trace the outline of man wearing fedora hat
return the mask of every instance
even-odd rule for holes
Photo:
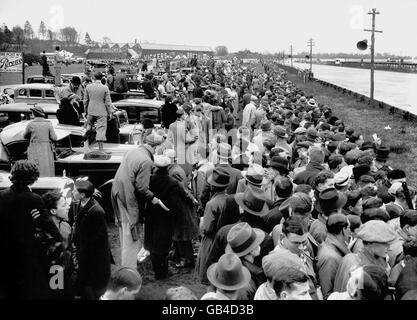
[[[234,168],[230,165],[231,155],[231,148],[229,144],[222,142],[217,144],[215,152],[215,159],[219,162],[214,166],[217,168],[221,168],[228,173],[230,177],[228,186],[226,190],[228,194],[232,194],[236,193],[237,188],[239,180],[242,179],[242,174],[240,170]],[[209,186],[208,182],[202,196],[202,201],[203,205],[210,197]],[[207,173],[210,174],[210,172]]]
[[[238,300],[239,296],[239,290],[246,287],[249,283],[251,279],[250,271],[246,267],[242,265],[241,259],[234,253],[226,253],[221,256],[217,263],[212,264],[207,271],[207,277],[210,282],[216,289],[216,291],[207,293],[200,300]]]
[[[292,155],[292,148],[287,142],[287,140],[289,137],[287,133],[286,128],[283,126],[275,126],[274,130],[273,131],[277,139],[275,146],[276,147],[280,147],[287,151],[288,155]]]
[[[207,263],[208,255],[211,250],[213,242],[217,232],[222,226],[219,226],[220,217],[226,214],[226,207],[227,194],[226,190],[230,181],[230,175],[227,170],[221,167],[216,167],[209,175],[206,182],[210,185],[214,195],[206,204],[204,212],[204,216],[200,225],[200,230],[202,234],[202,239],[197,260],[197,268],[200,278],[204,283],[207,267],[208,267]]]
[[[393,170],[390,166],[386,165],[387,159],[388,161],[390,151],[388,147],[383,146],[379,146],[381,147],[376,148],[376,153],[374,161],[372,167],[372,171],[375,172],[380,171],[384,171],[387,173]]]
[[[345,205],[347,201],[347,197],[342,193],[338,191],[333,187],[321,191],[315,204],[315,209],[319,214],[318,219],[314,221],[311,225],[309,230],[311,234],[318,243],[323,243],[327,236],[327,232],[326,223],[330,215],[336,213],[341,213],[342,209]]]
[[[248,186],[244,193],[238,193],[234,195],[234,199],[239,206],[242,213],[241,214],[238,222],[248,223],[251,227],[263,230],[265,234],[264,240],[261,244],[261,254],[255,258],[254,263],[259,266],[263,257],[274,248],[272,239],[265,231],[265,223],[263,218],[268,212],[267,199],[264,191],[257,187]],[[227,237],[228,233],[235,223],[226,225],[219,229],[215,236],[214,243],[209,254],[208,261],[208,265],[218,260],[221,255],[224,251],[227,245]]]
[[[52,143],[56,141],[57,137],[50,120],[46,119],[44,111],[39,105],[35,105],[31,110],[35,118],[27,124],[23,135],[25,139],[29,139],[29,145],[27,151],[28,160],[35,162],[38,167],[39,171],[41,177],[55,177],[55,163]]]
[[[250,185],[261,188],[267,183],[267,179],[265,177],[265,171],[263,167],[260,165],[255,163],[251,165],[250,165],[247,171],[243,171],[242,174],[243,178],[239,180],[236,192],[237,193],[245,192],[246,188]]]
[[[383,221],[377,220],[371,220],[362,225],[358,233],[358,237],[363,240],[364,247],[357,253],[352,253],[345,255],[338,269],[334,282],[334,291],[339,292],[344,292],[349,278],[350,269],[355,266],[364,266],[370,264],[382,267],[386,272],[388,276],[391,268],[388,263],[388,255],[390,244],[396,239],[396,234],[393,228]]]
[[[240,291],[240,299],[245,300],[253,300],[256,291],[259,286],[266,281],[266,279],[262,268],[254,264],[254,259],[259,256],[261,250],[260,245],[263,241],[266,233],[259,229],[253,228],[247,223],[237,223],[232,227],[228,233],[227,238],[228,243],[225,250],[226,253],[232,252],[239,256],[243,265],[250,271],[251,277],[250,283]]]
[[[267,166],[267,177],[268,181],[265,187],[266,192],[269,203],[271,205],[277,200],[277,196],[275,190],[276,186],[275,185],[278,180],[287,176],[289,172],[289,164],[287,159],[283,157],[279,156],[273,156],[267,163],[266,168]]]

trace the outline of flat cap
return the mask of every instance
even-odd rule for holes
[[[276,249],[262,259],[262,267],[267,278],[270,279],[274,279],[288,268],[294,268],[305,271],[303,263],[300,257],[286,249],[278,247]]]
[[[396,234],[394,230],[391,226],[384,222],[379,220],[371,220],[362,225],[358,233],[358,237],[365,242],[390,243],[396,238]]]

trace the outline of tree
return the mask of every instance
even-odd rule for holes
[[[47,33],[47,31],[44,21],[41,21],[38,32],[41,39],[44,40],[45,40]]]
[[[72,44],[76,44],[78,39],[78,33],[75,28],[71,27],[66,27],[62,29],[61,29],[60,33],[62,38],[62,41],[66,42],[68,45]]]
[[[222,45],[223,46],[217,46],[215,49],[217,57],[218,56],[224,56],[228,55],[228,50],[226,46]]]
[[[102,43],[107,44],[111,44],[112,43],[111,39],[107,37],[103,37],[102,39]]]
[[[4,42],[10,44],[13,42],[13,34],[11,30],[5,25],[3,29],[4,37]]]
[[[13,42],[21,47],[22,47],[25,41],[24,31],[21,27],[17,25],[18,26],[13,27],[12,31],[13,33]]]
[[[26,21],[24,27],[24,35],[25,39],[33,39],[34,37],[34,32],[32,27],[29,21]]]
[[[54,40],[53,35],[53,34],[52,30],[48,29],[47,32],[48,39],[49,41],[53,41]]]
[[[88,32],[85,34],[84,42],[85,40],[86,45],[91,46],[92,44],[92,40]]]

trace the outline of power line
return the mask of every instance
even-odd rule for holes
[[[370,94],[370,103],[373,103],[374,97],[374,69],[375,49],[375,33],[382,33],[382,31],[376,30],[375,29],[375,18],[377,14],[381,14],[376,10],[378,9],[373,8],[372,10],[367,13],[372,16],[372,29],[364,29],[364,31],[371,32],[371,73]]]
[[[312,49],[314,45],[315,47],[315,44],[313,38],[310,38],[307,44],[308,47],[309,45],[310,49],[310,57],[309,55],[310,61],[310,75],[312,72]]]

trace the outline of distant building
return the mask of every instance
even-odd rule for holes
[[[106,44],[98,45],[89,49],[85,52],[87,61],[111,60],[116,61],[123,61],[133,59],[139,59],[150,60],[155,58],[158,59],[173,59],[178,56],[182,57],[191,58],[195,55],[200,59],[213,57],[214,51],[209,47],[199,46],[172,45],[148,43],[127,43],[123,44],[117,43],[112,44]]]

